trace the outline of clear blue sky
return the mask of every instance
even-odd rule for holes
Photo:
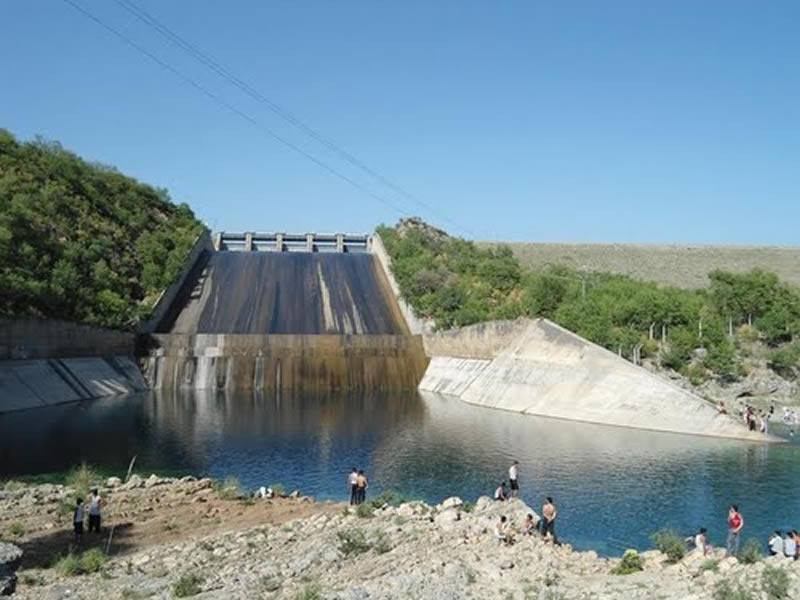
[[[192,59],[111,0],[73,0],[258,122],[259,127],[226,110],[60,0],[1,0],[0,125],[24,140],[40,133],[87,158],[112,165],[148,183],[168,188],[174,200],[188,202],[200,217],[216,230],[363,231],[404,216],[337,178],[264,134],[267,127],[405,210],[469,237],[511,240],[797,244],[800,219],[800,1],[695,0],[550,2],[388,1],[307,2],[132,0],[178,34],[212,56],[255,89],[463,228],[466,232],[379,184]]]

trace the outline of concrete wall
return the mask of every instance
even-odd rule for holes
[[[78,358],[0,361],[0,413],[39,407],[111,395],[143,391],[147,388],[135,362],[127,355],[105,358],[92,357]]]
[[[205,230],[196,240],[185,261],[182,269],[178,277],[169,287],[164,290],[157,300],[150,319],[140,325],[139,332],[148,333],[155,331],[159,325],[168,315],[173,304],[183,288],[188,278],[196,272],[199,265],[210,253],[216,251],[209,231]]]
[[[97,328],[64,321],[28,319],[0,319],[0,413],[104,396],[146,390],[146,385],[133,359],[135,337],[133,333]]]
[[[22,318],[18,319],[0,318],[0,361],[5,360],[82,357],[125,355],[133,353],[135,337],[133,333],[97,328],[64,321]]]
[[[393,335],[330,335],[156,334],[150,337],[154,344],[146,371],[146,379],[155,389],[278,389],[296,391],[369,390],[414,390],[422,377],[428,362],[419,336]]]
[[[683,433],[758,440],[766,440],[763,435],[749,432],[737,419],[719,413],[710,403],[546,320],[542,319],[472,326],[428,341],[428,348],[446,349],[458,355],[433,356],[419,390],[453,395],[473,404],[529,414],[610,425]],[[504,334],[504,348],[500,349],[488,342],[495,330]]]
[[[668,245],[646,244],[583,244],[539,243],[507,243],[524,266],[539,268],[550,265],[565,265],[579,270],[585,268],[589,271],[605,271],[628,275],[636,279],[690,288],[699,288],[709,286],[707,274],[715,268],[741,273],[757,268],[777,273],[781,278],[796,285],[800,285],[800,246],[788,247],[750,246],[716,246],[677,244]],[[479,246],[494,246],[494,242],[478,242]]]
[[[432,332],[434,328],[432,322],[428,322],[416,316],[412,308],[401,295],[399,286],[393,275],[391,268],[391,259],[383,244],[379,235],[376,233],[370,237],[370,252],[376,256],[401,312],[412,335],[422,335]]]

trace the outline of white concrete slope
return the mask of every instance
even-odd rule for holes
[[[720,413],[707,401],[545,319],[516,321],[511,328],[515,334],[508,336],[504,348],[495,350],[492,357],[473,358],[482,342],[476,331],[490,337],[496,327],[482,325],[463,329],[465,344],[462,356],[433,356],[420,386],[421,390],[453,395],[472,404],[535,415],[603,424],[671,432],[766,441],[780,441],[748,430],[738,419]],[[451,349],[460,334],[446,333]],[[484,343],[491,345],[489,337]]]

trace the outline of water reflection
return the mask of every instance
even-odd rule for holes
[[[81,460],[123,471],[134,453],[142,470],[153,467],[219,476],[237,476],[248,488],[279,481],[319,497],[346,498],[345,476],[353,465],[367,469],[373,492],[390,488],[435,502],[453,494],[472,499],[495,488],[513,458],[521,461],[521,491],[524,498],[538,508],[544,495],[553,495],[559,507],[561,533],[572,542],[604,552],[620,552],[624,546],[646,546],[648,533],[667,524],[687,533],[702,525],[708,527],[715,543],[723,541],[726,504],[740,503],[746,519],[745,537],[765,537],[773,528],[800,527],[800,496],[798,486],[800,448],[796,445],[768,445],[613,428],[533,417],[474,407],[435,395],[379,394],[356,396],[294,397],[196,392],[138,395],[0,416],[0,475],[64,470]]]

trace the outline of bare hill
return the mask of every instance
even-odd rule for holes
[[[551,243],[507,243],[524,266],[536,268],[552,265],[563,265],[578,269],[585,268],[589,271],[605,271],[629,275],[633,278],[690,288],[705,287],[708,283],[707,274],[715,268],[735,272],[744,272],[758,268],[776,273],[779,277],[795,285],[800,285],[800,246],[779,247],[775,246],[652,245],[642,244],[573,244]],[[497,242],[477,242],[482,247],[494,246]]]

